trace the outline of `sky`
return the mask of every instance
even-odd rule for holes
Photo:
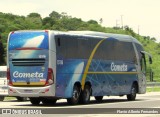
[[[65,12],[70,16],[78,18],[80,18],[84,21],[88,21],[92,19],[97,21],[98,23],[101,17],[103,20],[102,26],[109,27],[120,26],[120,28],[123,24],[123,26],[127,25],[131,28],[137,33],[139,32],[140,35],[154,37],[156,38],[159,43],[160,41],[160,14],[159,16],[160,8],[160,0],[1,0],[0,3],[0,12],[7,13],[11,13],[17,15],[27,16],[29,14],[33,12],[39,13],[42,17],[43,18],[49,16],[49,14],[53,11],[55,11],[59,13]]]

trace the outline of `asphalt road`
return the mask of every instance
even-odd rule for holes
[[[11,109],[12,113],[16,114],[17,113],[25,114],[25,112],[28,113],[36,113],[48,114],[47,117],[53,116],[64,117],[69,116],[84,117],[82,116],[91,117],[103,117],[110,116],[114,117],[124,116],[137,117],[160,117],[160,92],[154,92],[150,93],[149,93],[138,95],[136,101],[127,101],[126,96],[120,97],[110,96],[112,97],[104,97],[103,102],[101,103],[96,102],[92,96],[90,103],[91,104],[85,105],[80,105],[72,106],[67,104],[66,100],[58,100],[58,102],[54,105],[45,105],[41,104],[37,106],[32,105],[29,101],[22,102],[18,102],[15,98],[15,100],[6,100],[2,102],[0,102],[0,108],[1,108],[0,112],[2,112],[2,109]],[[42,117],[42,115],[36,115],[36,116],[37,117]],[[4,117],[8,115],[3,115]],[[34,115],[30,115],[34,117],[35,117]]]

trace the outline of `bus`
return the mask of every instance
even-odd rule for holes
[[[146,91],[146,54],[149,58],[149,62],[152,63],[152,57],[149,53],[145,52],[143,48],[141,43],[136,39],[132,37],[127,35],[115,34],[87,31],[71,31],[65,32],[49,30],[23,30],[21,31],[15,31],[10,33],[8,37],[7,66],[7,76],[9,91],[9,95],[12,96],[28,97],[33,105],[44,104],[55,104],[58,99],[67,99],[68,104],[74,105],[79,103],[86,104],[90,103],[90,97],[94,96],[96,100],[100,102],[103,100],[103,96],[121,96],[126,95],[128,100],[131,101],[136,99],[136,94],[144,94]]]

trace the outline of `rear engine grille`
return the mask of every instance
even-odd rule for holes
[[[15,66],[43,66],[45,63],[45,59],[12,59],[12,64]]]

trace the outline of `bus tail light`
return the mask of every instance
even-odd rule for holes
[[[45,86],[46,86],[50,85],[54,83],[54,77],[53,70],[50,68],[48,68],[48,78],[47,78]]]
[[[7,70],[7,79],[8,85],[12,86],[13,85],[11,80],[10,77],[10,71],[8,67]]]

